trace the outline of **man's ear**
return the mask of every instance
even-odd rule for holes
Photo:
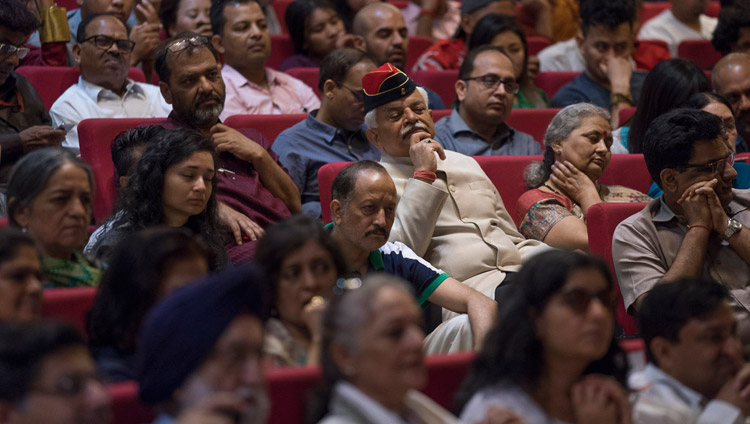
[[[465,33],[470,34],[472,29],[472,19],[470,15],[471,14],[462,14],[460,18],[460,25]]]
[[[454,86],[458,102],[463,102],[464,100],[466,95],[467,85],[466,81],[460,79],[455,82]]]
[[[365,134],[368,141],[381,151],[382,149],[382,145],[379,141],[379,134],[377,128],[368,128]]]
[[[334,94],[333,90],[338,87],[336,83],[333,80],[329,79],[325,81],[323,88],[323,96],[331,100],[333,99]]]
[[[128,185],[129,177],[127,176],[120,176],[118,179],[119,184],[122,189]]]
[[[78,42],[72,48],[73,58],[76,65],[80,66],[81,60],[81,46]]]
[[[342,220],[344,211],[342,206],[343,206],[339,200],[332,200],[330,204],[331,218],[335,225],[339,225]]]
[[[353,377],[356,371],[354,368],[352,357],[346,348],[338,342],[332,342],[329,347],[330,351],[329,353],[334,363],[345,376],[349,378]]]
[[[677,193],[679,185],[676,178],[677,172],[676,170],[670,168],[666,168],[661,171],[659,175],[661,182],[661,187],[665,192],[674,193],[680,195],[682,193]]]
[[[213,47],[218,53],[223,54],[225,53],[225,48],[223,47],[222,38],[220,35],[214,34],[211,39]]]
[[[584,37],[581,29],[579,27],[579,29],[576,36],[576,42],[579,49],[580,50],[582,46],[584,39]]]
[[[665,338],[663,337],[656,337],[649,343],[649,348],[653,356],[657,362],[657,364],[662,370],[667,371],[673,368],[672,356],[674,344]]]
[[[165,100],[167,104],[173,104],[173,99],[171,91],[167,83],[163,81],[159,81],[159,87],[162,95]]]

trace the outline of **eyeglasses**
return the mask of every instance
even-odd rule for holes
[[[134,48],[135,44],[136,43],[128,39],[115,39],[111,37],[104,35],[94,35],[83,40],[82,42],[87,42],[93,40],[93,44],[98,48],[105,50],[110,49],[113,44],[116,44],[118,49],[130,53]]]
[[[517,94],[519,90],[519,86],[515,79],[509,78],[503,79],[499,76],[495,74],[487,74],[482,76],[466,78],[462,79],[465,81],[478,80],[487,89],[496,90],[501,83],[502,83],[506,92],[513,94]]]
[[[587,312],[593,299],[596,298],[607,308],[614,311],[615,301],[611,291],[612,290],[607,289],[594,293],[589,292],[581,288],[575,288],[561,293],[562,301],[576,313],[579,314],[583,314]]]
[[[26,47],[17,47],[10,44],[0,43],[0,56],[8,57],[14,55],[12,54],[17,54],[18,58],[22,59],[29,53],[30,49]]]
[[[98,374],[93,375],[87,374],[74,374],[70,375],[65,375],[55,382],[52,388],[32,388],[33,392],[41,393],[46,395],[68,397],[80,397],[85,393],[90,383],[95,383],[103,386],[104,382]]]
[[[186,49],[189,47],[196,47],[203,46],[208,44],[208,38],[204,36],[195,36],[188,39],[183,39],[175,41],[168,45],[167,50],[170,53],[177,53]]]
[[[357,101],[358,102],[363,102],[364,96],[363,90],[354,90],[350,88],[342,83],[337,83],[337,85],[346,89],[352,94]]]
[[[725,158],[703,164],[688,164],[680,165],[674,168],[681,171],[681,172],[691,168],[696,169],[701,173],[718,174],[722,174],[725,170],[727,165],[733,166],[735,162],[735,155],[736,154],[732,153]]]

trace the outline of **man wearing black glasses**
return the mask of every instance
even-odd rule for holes
[[[128,38],[128,30],[124,23],[114,14],[105,13],[91,15],[84,19],[78,30],[77,37],[79,43],[74,46],[73,51],[75,62],[80,66],[81,76],[78,83],[67,89],[55,102],[49,111],[55,126],[70,126],[63,146],[78,150],[79,146],[77,126],[81,120],[93,118],[142,118],[167,117],[172,108],[165,102],[157,86],[135,82],[128,78],[130,57],[136,44]]]
[[[750,191],[732,189],[732,180],[738,175],[733,167],[734,156],[727,143],[720,118],[700,110],[677,109],[660,116],[650,125],[643,144],[644,157],[650,174],[664,192],[662,197],[652,200],[644,210],[622,222],[615,231],[613,245],[614,263],[626,308],[633,314],[649,290],[657,284],[671,282],[681,278],[695,278],[708,277],[729,288],[738,309],[744,312],[750,309],[750,232],[744,227],[750,224]]]
[[[456,151],[468,156],[525,155],[536,155],[542,153],[540,144],[530,135],[510,128],[505,122],[512,109],[513,103],[519,86],[515,79],[513,64],[503,51],[496,47],[486,45],[474,49],[468,53],[460,68],[458,80],[455,84],[458,106],[450,115],[437,122],[435,126],[436,138],[445,149]]]

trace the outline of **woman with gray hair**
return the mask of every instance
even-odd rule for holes
[[[544,138],[545,149],[543,162],[534,162],[526,169],[525,176],[527,185],[530,189],[519,198],[517,205],[518,216],[523,216],[519,229],[525,237],[542,241],[553,247],[572,249],[589,250],[585,218],[589,207],[600,202],[646,202],[651,198],[638,191],[621,186],[597,185],[597,181],[608,165],[611,158],[612,133],[609,113],[598,107],[584,102],[565,107],[551,121]]]

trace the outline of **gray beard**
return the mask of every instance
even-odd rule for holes
[[[210,108],[196,109],[193,115],[193,119],[195,126],[200,128],[208,125],[212,125],[218,121],[219,116],[223,110],[224,106],[223,104],[219,104]]]

